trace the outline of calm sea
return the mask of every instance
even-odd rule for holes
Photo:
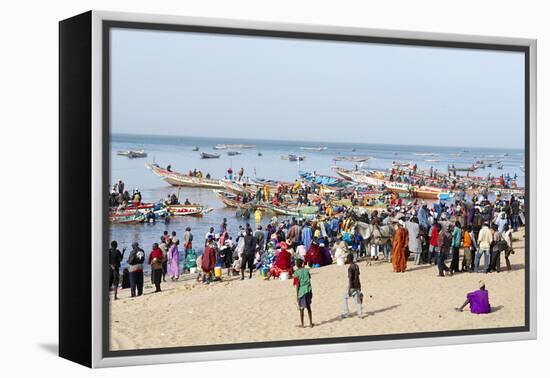
[[[474,174],[485,176],[489,173],[496,176],[505,173],[518,176],[518,184],[523,185],[524,174],[521,168],[524,164],[524,151],[515,149],[368,144],[350,143],[328,143],[216,138],[155,136],[116,134],[111,137],[111,184],[122,178],[130,192],[135,188],[141,190],[144,202],[157,202],[172,193],[178,193],[178,189],[171,186],[149,171],[145,166],[145,162],[155,162],[164,167],[170,164],[173,170],[184,173],[196,168],[217,178],[223,178],[230,166],[235,172],[244,167],[245,176],[288,181],[294,181],[298,176],[298,171],[315,171],[319,174],[336,175],[330,168],[335,165],[333,158],[337,156],[368,156],[372,158],[366,163],[361,167],[387,169],[393,161],[417,163],[420,169],[428,169],[432,166],[442,172],[447,172],[447,164],[454,164],[458,167],[470,166],[475,160],[492,159],[502,160],[504,167],[500,171],[496,167],[479,170]],[[190,226],[194,235],[198,254],[202,251],[202,242],[211,225],[217,233],[223,218],[227,218],[230,235],[235,236],[238,226],[247,224],[240,218],[235,217],[235,211],[224,207],[211,191],[206,189],[179,188],[179,196],[182,203],[187,198],[193,203],[199,203],[215,209],[201,218],[185,217],[166,223],[131,225],[111,225],[111,239],[118,241],[120,249],[126,247],[128,253],[132,242],[137,241],[147,253],[152,244],[158,241],[164,230],[175,231],[181,236],[186,226]],[[256,149],[239,150],[243,155],[229,156],[225,150],[213,150],[216,144],[256,144]],[[149,157],[142,159],[131,159],[116,155],[117,150],[144,149]],[[280,159],[290,153],[307,156],[300,164]],[[200,159],[200,152],[220,153],[220,159]],[[301,151],[301,147],[327,146],[326,151]],[[337,162],[340,166],[352,168],[354,163]],[[199,147],[199,152],[192,151],[193,146]],[[427,159],[435,159],[439,162],[426,162]],[[436,154],[428,156],[418,154]],[[249,223],[254,224],[252,217]]]

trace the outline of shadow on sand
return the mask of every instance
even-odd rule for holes
[[[340,315],[330,319],[315,323],[315,326],[321,326],[327,324],[344,321],[345,319]],[[390,306],[369,312],[366,312],[366,315],[370,316],[374,316],[375,314],[393,310],[394,309],[400,306],[400,304]],[[351,313],[348,318],[357,317],[357,313]]]

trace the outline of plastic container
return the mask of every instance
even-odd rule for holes
[[[196,269],[197,271],[196,267],[193,267],[189,269],[190,273],[191,274],[192,274],[196,273]]]
[[[267,277],[268,273],[268,268],[262,268],[258,271],[260,272],[260,276],[263,277]]]
[[[320,264],[314,264],[313,263],[312,268],[320,268]]]
[[[283,281],[288,280],[289,276],[289,273],[287,272],[281,272],[279,278],[280,281]]]
[[[222,268],[220,267],[215,267],[214,270],[214,274],[216,278],[221,278],[222,274]]]

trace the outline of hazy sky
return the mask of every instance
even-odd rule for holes
[[[305,40],[233,36],[179,32],[144,31],[123,29],[113,29],[111,43],[111,126],[114,133],[209,136],[261,139],[286,139],[290,140],[522,148],[524,141],[524,62],[522,53]]]

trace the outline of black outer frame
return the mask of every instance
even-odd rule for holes
[[[92,280],[91,260],[92,184],[92,98],[92,11],[59,22],[59,29],[59,352],[59,356],[92,368],[92,307],[91,302]],[[79,201],[67,202],[73,188],[77,188],[82,195]]]
[[[59,22],[59,129],[59,168],[60,172],[59,183],[59,356],[92,368],[92,289],[92,201],[92,174],[92,29],[93,15],[91,11]],[[103,139],[102,154],[102,179],[106,186],[109,182],[110,145],[109,122],[109,30],[116,27],[134,29],[207,33],[356,42],[523,52],[525,57],[525,109],[525,205],[526,211],[525,312],[525,326],[521,327],[406,334],[382,335],[215,345],[118,351],[109,351],[109,298],[107,293],[108,269],[103,271],[101,320],[102,326],[102,357],[142,356],[175,353],[241,350],[311,345],[426,338],[522,332],[530,331],[530,230],[530,173],[534,171],[530,164],[529,144],[530,140],[530,47],[525,45],[457,42],[442,40],[377,37],[237,28],[105,20],[102,24],[102,128]],[[69,204],[64,201],[71,185],[79,187],[84,193],[84,201]],[[108,224],[104,222],[102,232],[102,251],[107,251],[109,236]],[[103,219],[107,219],[108,210],[106,206],[102,206]],[[103,205],[107,204],[107,193],[102,197]],[[71,215],[80,214],[77,218]]]
[[[467,330],[381,335],[276,341],[180,347],[174,347],[117,351],[109,351],[109,295],[103,295],[103,338],[103,357],[115,357],[149,355],[175,353],[219,351],[241,349],[268,348],[373,341],[455,336],[524,332],[530,331],[529,252],[529,231],[530,227],[529,208],[529,130],[530,122],[529,111],[530,71],[528,46],[413,39],[382,37],[375,37],[284,31],[205,26],[106,20],[102,23],[102,68],[103,154],[103,174],[104,182],[109,182],[110,160],[110,30],[114,28],[182,32],[186,32],[265,37],[369,43],[485,50],[520,52],[524,53],[525,81],[524,129],[525,133],[525,207],[526,211],[525,238],[525,326],[471,330]],[[108,223],[104,223],[103,236],[103,250],[107,250],[109,237]],[[104,270],[103,293],[108,293],[108,271]],[[104,219],[107,219],[108,209],[103,205]],[[107,195],[103,199],[107,204]]]

